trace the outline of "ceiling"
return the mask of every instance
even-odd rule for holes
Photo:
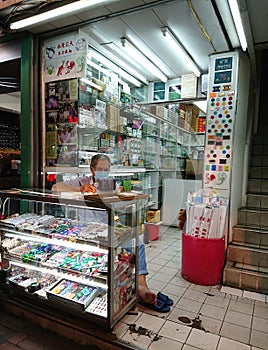
[[[212,53],[229,51],[241,47],[229,13],[226,9],[228,0],[108,0],[100,6],[96,5],[89,9],[75,12],[68,16],[64,16],[35,25],[25,29],[35,34],[54,36],[63,32],[80,28],[89,36],[91,44],[101,52],[108,54],[113,49],[122,50],[121,38],[125,37],[140,47],[147,48],[157,56],[159,62],[163,62],[165,73],[169,80],[191,72],[185,63],[173,51],[169,49],[161,32],[162,27],[169,27],[201,70],[202,74],[208,73],[209,57]],[[248,44],[247,52],[250,58],[253,69],[256,75],[256,51],[268,48],[268,0],[238,0],[244,28],[246,29],[246,36]],[[41,13],[50,9],[67,4],[73,1],[61,1],[45,0],[41,1],[27,0],[20,1],[16,0],[14,4],[0,11],[0,35],[4,36],[12,32],[9,27],[12,22]],[[153,73],[137,65],[136,68],[150,81],[157,80]],[[3,72],[2,65],[0,63],[0,71]],[[11,70],[10,75],[15,72]]]

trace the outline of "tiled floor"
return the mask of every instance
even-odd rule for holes
[[[268,350],[268,296],[226,287],[216,286],[204,286],[193,284],[185,280],[181,275],[181,232],[174,228],[162,227],[159,239],[146,245],[147,258],[149,274],[147,283],[154,292],[161,291],[168,295],[175,301],[169,313],[164,314],[139,306],[139,311],[137,315],[126,315],[114,330],[119,339],[124,342],[130,343],[137,349],[164,350],[196,350],[200,349],[207,350],[255,350],[259,349]],[[200,317],[202,330],[179,320],[182,316],[192,320]]]
[[[4,308],[0,308],[0,350],[75,350],[100,350],[99,347],[92,345],[82,345],[46,329],[43,329],[31,322],[25,318],[16,316],[8,312]]]

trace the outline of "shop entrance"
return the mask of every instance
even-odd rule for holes
[[[0,141],[0,189],[6,189],[14,187],[20,187],[20,173],[21,151],[20,128],[20,65],[21,59],[17,58],[6,61],[0,63]]]

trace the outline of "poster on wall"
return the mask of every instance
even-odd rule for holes
[[[87,45],[87,41],[86,36],[75,34],[67,34],[56,38],[52,38],[44,42],[43,55],[44,53],[44,78],[45,82],[49,82],[59,80],[85,77],[86,67]]]
[[[193,74],[186,74],[181,76],[181,98],[195,98],[197,94],[197,76]]]

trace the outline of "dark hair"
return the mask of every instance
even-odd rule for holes
[[[91,160],[90,166],[93,168],[96,166],[99,160],[103,160],[108,161],[110,167],[111,163],[111,161],[109,157],[107,155],[103,154],[97,154],[93,156]]]

